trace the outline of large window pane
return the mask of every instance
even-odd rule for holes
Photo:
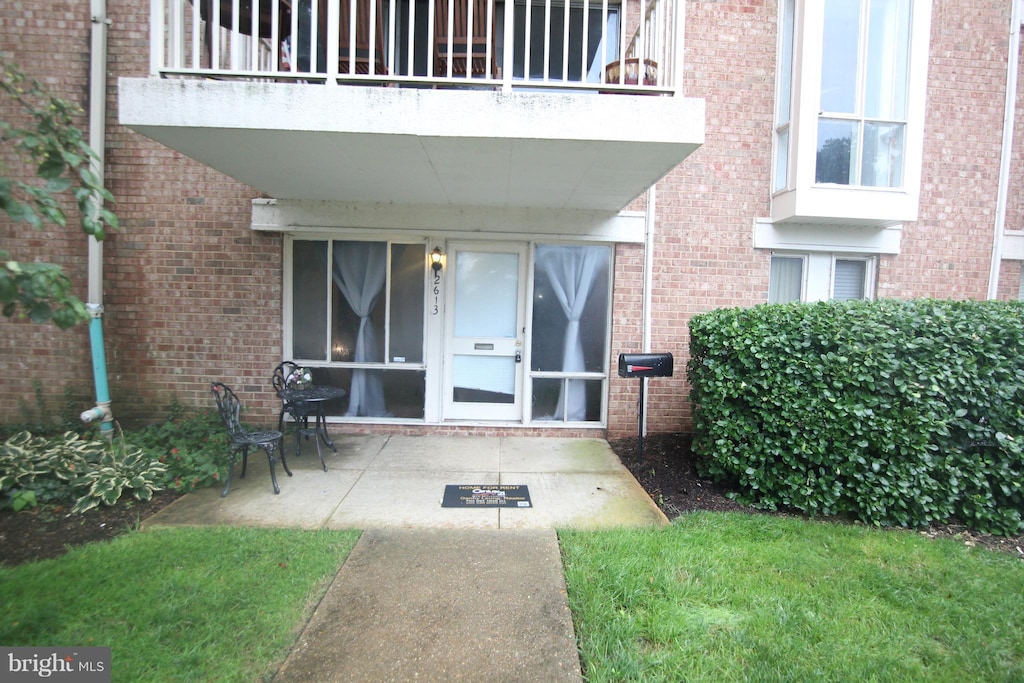
[[[904,129],[907,118],[910,38],[912,0],[825,0],[823,35],[819,130],[816,182],[875,187],[898,187],[902,185]]]
[[[904,124],[865,123],[864,136],[861,184],[865,186],[886,187],[898,187],[902,185],[904,138]]]
[[[870,9],[865,91],[865,117],[870,118],[902,121],[906,118],[907,89],[909,70],[910,16],[910,0],[872,0]]]
[[[803,277],[804,258],[797,257],[771,256],[768,303],[787,303],[801,300]]]
[[[517,336],[516,324],[518,303],[518,253],[459,252],[456,262],[456,299],[454,328],[456,337],[481,337],[512,338]]]
[[[532,369],[536,371],[603,372],[605,367],[607,330],[608,274],[610,251],[607,247],[589,247],[542,245],[537,247],[534,283]]]
[[[334,310],[332,317],[332,361],[384,362],[384,336],[382,332],[386,303],[383,294],[386,281],[387,253],[385,242],[334,241],[333,245],[332,264]]]
[[[539,378],[533,380],[532,405],[533,419],[538,421],[562,419],[567,414],[565,402],[577,391],[582,398],[576,411],[568,410],[568,420],[593,422],[601,420],[601,408],[604,383],[600,380],[565,379],[553,378]]]
[[[795,20],[795,0],[786,0],[783,4],[783,12],[779,53],[779,71],[777,89],[775,123],[776,128],[775,151],[775,161],[773,191],[779,191],[788,187],[789,177],[789,155],[791,104],[793,73],[794,32]]]
[[[327,242],[295,241],[293,245],[292,256],[293,287],[292,292],[292,342],[294,358],[323,361],[327,358],[327,316],[328,270],[326,258]]]
[[[855,152],[857,123],[853,121],[823,119],[819,120],[819,131],[815,182],[848,185],[853,174],[852,163],[856,156]]]
[[[338,368],[319,368],[314,370],[314,382],[318,384],[327,384],[344,388],[349,392],[349,396],[325,404],[324,408],[326,416],[352,417],[351,404],[354,377],[359,373],[372,379],[383,391],[383,401],[387,408],[374,417],[380,417],[423,420],[424,416],[425,386],[425,373],[421,370],[397,370]],[[356,385],[361,380],[356,379]]]
[[[425,245],[421,244],[394,244],[392,249],[390,308],[389,349],[388,357],[392,363],[423,363],[423,358]]]
[[[856,113],[856,105],[860,25],[861,0],[825,0],[825,10],[822,59],[820,110],[831,113]]]
[[[778,131],[776,139],[776,151],[774,187],[775,192],[785,189],[788,185],[790,130],[787,126]]]
[[[453,400],[457,402],[478,403],[513,403],[515,398],[516,363],[512,357],[454,355],[453,360]]]
[[[606,373],[608,320],[610,249],[602,246],[576,246],[538,245],[535,254],[534,290],[532,329],[531,369],[536,372],[557,372],[571,374]],[[574,377],[558,378],[540,377],[533,379],[533,418],[537,420],[593,421],[600,419],[601,394],[604,380]]]
[[[782,30],[779,61],[778,91],[776,99],[776,124],[780,125],[790,121],[793,68],[794,37],[795,15],[795,0],[785,0],[783,11]]]

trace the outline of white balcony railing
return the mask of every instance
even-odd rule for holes
[[[549,89],[681,95],[684,0],[151,0],[151,69],[154,76],[289,80],[313,83],[348,83],[475,87],[495,89]]]

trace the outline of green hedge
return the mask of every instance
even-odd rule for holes
[[[694,409],[694,451],[702,461],[703,474],[737,487],[741,499],[767,509],[788,508],[811,514],[850,516],[877,525],[917,527],[957,521],[979,531],[1010,534],[1021,532],[1024,509],[1024,303],[923,300],[770,305],[715,311],[693,317],[688,372]]]

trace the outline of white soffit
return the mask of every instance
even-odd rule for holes
[[[286,232],[292,234],[381,233],[496,239],[555,239],[631,243],[643,243],[647,219],[642,211],[610,212],[575,210],[558,211],[516,208],[417,206],[368,204],[298,200],[255,199],[252,204],[252,229],[258,231]]]
[[[659,96],[348,86],[317,84],[122,78],[119,82],[120,123],[255,188],[270,197],[383,204],[518,207],[620,211],[698,148],[704,142],[704,103],[701,99]]]

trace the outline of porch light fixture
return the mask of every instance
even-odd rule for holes
[[[436,272],[440,272],[443,266],[442,259],[443,255],[439,247],[435,247],[431,253],[430,257],[431,261],[431,268]]]

